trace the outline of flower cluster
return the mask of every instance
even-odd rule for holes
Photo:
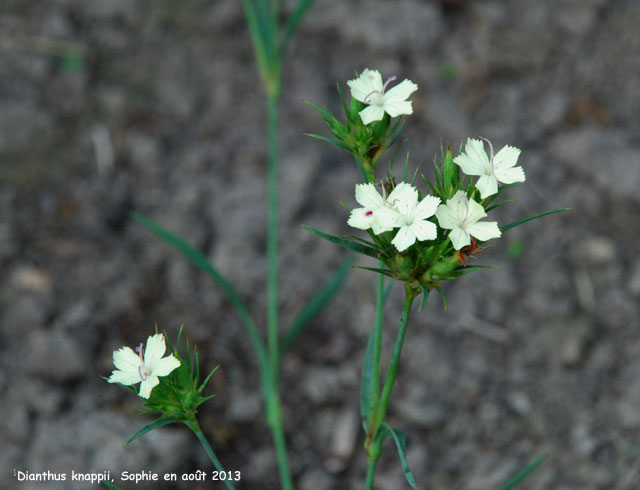
[[[369,232],[370,241],[355,236],[337,237],[306,227],[310,231],[336,244],[379,260],[384,268],[365,268],[405,282],[410,289],[426,293],[435,287],[439,292],[441,280],[453,279],[484,266],[466,264],[472,256],[482,251],[484,242],[501,236],[502,232],[525,222],[560,210],[540,214],[503,226],[494,221],[485,220],[488,212],[506,202],[493,202],[507,188],[525,181],[525,173],[521,166],[517,166],[520,149],[507,145],[494,154],[492,142],[485,138],[468,138],[462,152],[454,157],[448,147],[442,151],[440,162],[435,161],[435,178],[432,182],[423,177],[429,192],[422,194],[414,180],[407,179],[408,156],[402,180],[398,184],[391,171],[394,158],[389,163],[387,178],[376,185],[375,168],[384,152],[395,143],[403,126],[402,117],[392,125],[391,118],[413,114],[412,102],[408,99],[419,87],[407,79],[388,89],[395,76],[390,77],[383,84],[380,72],[366,68],[358,77],[347,82],[351,93],[350,106],[341,97],[346,119],[343,124],[327,110],[313,106],[325,121],[335,139],[312,135],[344,149],[353,154],[366,182],[355,185],[355,198],[360,207],[351,210],[347,222],[352,227]],[[487,142],[489,153],[484,149]]]

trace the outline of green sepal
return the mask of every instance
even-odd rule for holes
[[[542,455],[518,473],[505,484],[498,490],[510,490],[514,488],[518,485],[531,473],[538,467],[540,466],[546,457],[546,455]]]
[[[436,287],[435,289],[439,294],[443,301],[445,312],[447,309],[447,304],[446,297],[443,292],[441,287]]]
[[[422,311],[422,309],[424,305],[425,304],[429,294],[429,289],[422,285],[420,285],[422,292],[421,300],[419,306],[418,311]]]
[[[125,446],[132,442],[132,441],[153,430],[173,423],[182,422],[182,420],[177,418],[171,417],[164,417],[164,416],[157,419],[151,423],[144,427],[138,431],[131,437],[125,442]]]
[[[406,459],[406,440],[402,430],[391,428],[387,423],[383,423],[380,428],[384,430],[379,433],[383,441],[387,436],[391,435],[395,441],[404,474],[407,481],[412,488],[416,489],[417,487],[415,480]]]
[[[378,251],[371,247],[332,235],[321,232],[305,225],[300,225],[305,229],[318,236],[343,247],[348,249],[374,258],[378,258]]]
[[[388,270],[390,269],[377,268],[362,266],[354,266],[354,268],[359,269],[366,270],[382,274],[393,279],[397,279],[396,274],[394,274],[393,271]]]

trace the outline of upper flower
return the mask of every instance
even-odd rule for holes
[[[400,228],[391,243],[401,252],[405,250],[417,241],[431,240],[437,238],[437,229],[435,224],[426,220],[434,215],[441,199],[430,195],[426,196],[418,203],[418,192],[412,185],[403,182],[398,185],[390,195],[388,201],[393,204],[398,211],[395,226]]]
[[[490,149],[490,156],[486,153],[483,142],[476,139],[468,138],[465,148],[465,152],[456,157],[454,161],[466,175],[480,176],[476,184],[476,188],[480,191],[482,199],[497,193],[498,182],[508,184],[525,181],[525,175],[521,166],[515,167],[520,153],[518,148],[506,145],[494,156],[492,144],[487,139]]]
[[[441,227],[447,229],[451,230],[449,237],[455,249],[459,250],[471,243],[471,236],[483,241],[502,236],[501,232],[496,222],[479,222],[480,219],[487,216],[485,210],[479,203],[472,199],[468,199],[464,191],[460,190],[450,199],[445,204],[441,204],[437,209],[435,213]]]
[[[142,342],[134,351],[128,347],[123,347],[113,353],[113,361],[116,368],[108,379],[109,383],[120,383],[126,385],[141,383],[139,396],[147,399],[155,386],[159,384],[159,376],[167,376],[175,369],[180,366],[180,361],[172,354],[163,358],[166,348],[164,337],[161,333],[149,337],[144,350]]]
[[[383,85],[380,72],[376,70],[371,70],[367,68],[362,73],[357,79],[349,80],[347,83],[351,90],[351,95],[357,100],[369,106],[359,113],[364,124],[366,125],[374,121],[382,120],[386,111],[392,118],[404,114],[408,115],[413,113],[411,102],[406,100],[412,93],[419,88],[416,84],[406,79],[385,93],[387,85],[397,77],[391,76]]]

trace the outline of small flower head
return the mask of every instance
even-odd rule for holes
[[[123,347],[113,353],[113,360],[116,368],[108,379],[108,383],[120,383],[126,385],[141,383],[140,387],[139,396],[148,400],[153,388],[159,384],[159,377],[168,376],[172,371],[180,366],[180,361],[172,354],[163,358],[166,350],[165,340],[163,334],[156,334],[148,338],[145,350],[142,343],[134,351],[128,347]]]
[[[472,236],[482,241],[484,241],[501,236],[501,232],[496,222],[479,222],[480,219],[487,216],[483,207],[476,201],[467,197],[464,191],[460,190],[450,199],[445,204],[441,204],[438,208],[435,213],[439,223],[442,228],[451,230],[449,237],[455,249],[459,250],[466,246],[470,245]]]
[[[371,229],[376,235],[393,229],[396,218],[396,213],[384,198],[378,192],[373,184],[369,183],[365,184],[357,184],[355,188],[355,197],[357,202],[363,207],[352,210],[347,222],[352,227],[364,230]]]
[[[520,152],[518,148],[506,145],[494,155],[492,144],[487,139],[490,149],[490,156],[486,153],[483,142],[476,139],[468,138],[464,151],[453,160],[462,170],[465,174],[480,177],[476,184],[482,199],[498,193],[498,182],[508,184],[525,181],[525,175],[522,167],[516,165]]]
[[[379,121],[383,119],[385,112],[392,117],[413,114],[411,102],[406,100],[418,88],[416,84],[406,79],[392,88],[386,91],[388,84],[396,79],[395,75],[391,77],[383,84],[380,72],[376,70],[365,69],[357,79],[349,80],[347,83],[351,90],[352,97],[369,106],[358,113],[365,125],[375,121]]]
[[[398,211],[395,226],[400,228],[391,242],[399,252],[403,252],[417,241],[434,240],[437,236],[437,229],[435,224],[426,220],[434,215],[440,201],[439,198],[432,196],[426,196],[418,203],[418,191],[410,184],[404,182],[399,184],[389,196],[389,202],[393,204]]]

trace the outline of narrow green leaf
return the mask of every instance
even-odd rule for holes
[[[447,308],[447,304],[446,297],[443,292],[441,288],[442,287],[437,287],[435,288],[441,297],[443,301],[444,305],[444,309],[446,312]]]
[[[540,466],[546,457],[546,455],[542,455],[521,471],[517,474],[498,490],[510,490],[514,488],[518,485],[531,473],[539,466]]]
[[[378,258],[378,251],[372,248],[359,243],[348,240],[332,235],[324,233],[307,226],[302,225],[303,228],[312,233],[331,242],[351,250],[374,258]]]
[[[366,270],[382,274],[393,279],[395,279],[394,274],[393,272],[387,269],[362,266],[354,266],[354,268],[359,269]]]
[[[419,306],[418,311],[422,311],[422,309],[427,299],[429,294],[429,290],[425,287],[421,285],[422,293],[421,301]]]
[[[557,209],[541,213],[536,215],[521,219],[507,225],[500,227],[501,232],[505,233],[504,232],[510,229],[532,220],[549,215],[561,212],[569,211],[571,208],[560,208],[562,209]]]
[[[309,133],[304,133],[308,136],[328,143],[339,148],[349,151],[349,148],[341,142],[337,140],[325,136]]]
[[[502,201],[492,205],[486,208],[485,210],[487,213],[493,210],[494,209],[498,208],[498,207],[508,203],[515,202],[515,200],[514,199],[510,199],[508,200]]]
[[[313,3],[313,0],[299,0],[295,9],[288,18],[284,28],[284,35],[280,47],[281,56],[283,56],[290,39],[307,11]]]
[[[102,480],[100,483],[106,487],[111,490],[123,490],[115,484],[105,480]]]
[[[387,423],[383,423],[380,427],[387,430],[388,434],[392,436],[396,444],[402,467],[407,481],[412,488],[417,488],[416,483],[406,460],[406,440],[403,431],[391,428]]]
[[[355,256],[351,254],[345,258],[328,282],[318,291],[304,307],[297,316],[282,341],[280,349],[281,355],[284,355],[289,348],[306,325],[325,308],[342,286],[355,260]]]
[[[376,248],[377,246],[375,243],[361,238],[354,235],[344,235],[345,238],[350,238],[348,239],[356,240],[372,248]]]
[[[176,418],[170,417],[162,417],[144,427],[137,432],[130,438],[125,442],[125,446],[132,442],[132,441],[153,430],[164,426],[172,423],[181,422],[181,420]]]
[[[373,361],[374,341],[375,329],[372,329],[368,339],[363,365],[361,381],[361,415],[365,423],[365,427],[368,427],[370,422],[368,419],[371,412],[372,385],[373,369]]]
[[[235,308],[243,322],[258,356],[261,368],[266,367],[267,363],[266,351],[254,321],[246,307],[233,287],[218,271],[201,252],[181,238],[138,212],[134,212],[132,216],[137,221],[159,237],[179,251],[197,267],[208,275],[221,289]]]

